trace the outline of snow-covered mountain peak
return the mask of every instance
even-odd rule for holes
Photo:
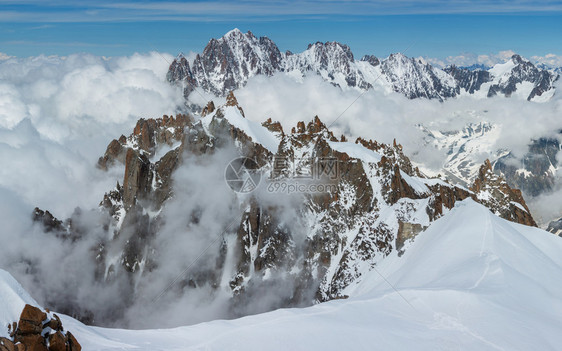
[[[285,70],[290,71],[297,70],[302,72],[311,71],[320,73],[325,71],[327,75],[333,75],[338,73],[351,74],[354,58],[350,48],[346,45],[341,44],[337,42],[317,42],[308,46],[307,50],[297,55],[291,55],[286,58]]]
[[[520,55],[514,54],[509,60],[501,64],[497,64],[489,70],[491,82],[489,86],[488,97],[494,96],[501,92],[506,96],[510,96],[515,93],[518,95],[528,98],[526,100],[547,101],[554,93],[553,83],[560,77],[555,73],[538,68],[528,60],[521,57]]]
[[[242,31],[240,29],[236,28],[235,28],[224,34],[223,38],[232,37],[243,35]]]
[[[405,62],[410,61],[410,58],[408,57],[404,54],[400,52],[396,52],[398,53],[391,53],[386,60],[387,61]]]
[[[373,66],[378,66],[380,63],[380,61],[376,56],[372,55],[365,55],[361,58],[360,62],[361,61],[367,62]]]
[[[430,65],[409,57],[401,53],[394,53],[381,62],[381,70],[393,87],[393,90],[401,92],[411,99],[420,97],[442,99],[456,95],[456,83],[453,77],[438,69]]]
[[[350,61],[354,61],[354,57],[352,52],[349,46],[335,41],[330,42],[321,43],[323,42],[317,42],[313,44],[308,44],[307,50],[311,50],[315,52],[320,55],[344,56]]]
[[[259,46],[259,39],[250,31],[244,33],[236,28],[226,33],[223,37],[217,39],[213,39],[222,42],[227,42],[231,48],[242,45],[247,44],[252,45]]]
[[[524,58],[518,54],[514,54],[513,56],[512,54],[511,60],[516,64],[518,64],[529,63],[530,61]]]
[[[499,63],[493,66],[489,71],[492,75],[494,77],[500,77],[508,75],[517,65],[523,63],[522,58],[518,55],[514,55],[514,56],[505,62],[503,63]]]
[[[239,30],[235,29],[218,39],[211,39],[201,54],[197,54],[190,72],[193,79],[184,89],[184,95],[189,95],[195,86],[200,86],[205,90],[217,95],[222,96],[233,90],[245,85],[248,79],[256,75],[272,75],[281,69],[282,56],[277,47],[269,38],[265,37],[256,38],[250,31],[244,34]]]
[[[244,86],[250,78],[256,75],[270,76],[279,72],[287,72],[293,76],[295,72],[302,75],[313,74],[319,75],[325,80],[343,89],[348,88],[370,89],[375,85],[384,87],[385,91],[393,91],[403,94],[409,98],[423,98],[443,100],[467,93],[483,98],[498,95],[510,96],[517,91],[517,96],[533,101],[546,101],[554,94],[554,83],[559,73],[536,67],[529,61],[515,54],[505,63],[499,64],[488,70],[450,66],[442,70],[433,66],[422,58],[410,58],[401,53],[394,53],[381,62],[378,58],[372,55],[367,55],[357,62],[349,46],[336,42],[318,42],[311,44],[301,53],[281,52],[274,42],[266,37],[257,38],[252,32],[243,33],[237,29],[233,29],[218,39],[211,39],[201,55],[197,56],[191,68],[183,57],[178,58],[169,66],[168,81],[184,83],[184,94],[187,98],[194,86],[198,86],[209,92],[223,97],[230,91]]]

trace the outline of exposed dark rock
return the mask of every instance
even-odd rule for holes
[[[511,188],[502,176],[494,173],[490,161],[486,160],[485,164],[480,169],[479,174],[474,183],[470,189],[476,194],[476,198],[493,212],[497,214],[501,217],[515,222],[531,226],[537,226],[524,200],[520,190]]]
[[[202,117],[204,117],[209,114],[210,114],[215,111],[215,106],[213,101],[209,101],[208,103],[202,111],[201,114]]]
[[[562,218],[559,219],[555,221],[551,221],[547,227],[547,231],[556,235],[561,236],[562,236]]]
[[[399,227],[398,232],[396,238],[396,249],[403,253],[402,249],[406,241],[413,239],[414,237],[425,229],[421,224],[417,223],[410,223],[399,221]]]
[[[33,221],[41,224],[46,232],[53,232],[61,233],[67,231],[62,221],[56,218],[48,211],[44,211],[36,207],[33,213]]]
[[[16,345],[14,344],[12,340],[8,339],[9,338],[0,337],[0,351],[17,351]]]
[[[522,190],[526,195],[534,197],[544,193],[548,193],[555,185],[556,175],[553,171],[558,163],[557,157],[560,150],[561,146],[558,140],[553,138],[541,138],[532,142],[527,153],[523,158],[520,164],[515,164],[515,158],[510,154],[506,155],[494,163],[494,171],[498,172],[504,176],[509,184]]]
[[[361,58],[361,61],[365,61],[369,63],[373,66],[377,66],[380,64],[380,60],[376,57],[373,55],[366,55]]]
[[[36,307],[26,304],[22,312],[18,323],[14,323],[14,327],[13,340],[5,338],[0,338],[0,350],[13,351],[18,351],[22,350],[29,351],[81,351],[81,346],[74,336],[68,331],[64,331],[60,318],[55,314],[51,315]]]
[[[443,70],[450,74],[454,78],[457,83],[458,89],[457,94],[462,89],[471,94],[475,93],[475,92],[480,90],[482,84],[489,82],[492,79],[490,73],[486,70],[477,69],[459,68],[453,65],[448,67]]]

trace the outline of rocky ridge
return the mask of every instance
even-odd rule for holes
[[[226,150],[255,160],[261,169],[264,183],[251,194],[232,194],[232,207],[236,219],[233,225],[226,226],[220,244],[209,251],[208,268],[196,272],[186,271],[163,299],[183,294],[190,289],[209,287],[216,291],[229,291],[232,316],[249,313],[236,307],[260,297],[264,291],[280,290],[276,300],[269,308],[304,305],[344,297],[341,292],[350,285],[359,282],[363,274],[392,252],[407,250],[407,242],[460,201],[470,198],[483,204],[500,217],[523,224],[536,225],[519,191],[509,188],[503,178],[493,173],[489,160],[481,169],[477,179],[470,189],[450,184],[439,178],[428,178],[412,165],[397,142],[390,145],[360,138],[349,143],[344,136],[336,137],[317,116],[309,123],[300,122],[287,133],[278,122],[268,120],[261,125],[247,120],[231,92],[225,105],[217,108],[210,102],[199,119],[184,115],[157,119],[139,120],[132,134],[112,141],[97,165],[103,170],[117,163],[125,164],[123,182],[105,195],[99,207],[108,219],[103,229],[109,234],[98,245],[92,258],[100,284],[115,281],[131,282],[125,305],[142,295],[143,285],[135,283],[134,277],[148,277],[162,268],[157,244],[169,221],[168,206],[175,196],[174,174],[178,169]],[[276,184],[299,184],[322,185],[324,191],[305,191],[290,197],[285,194],[268,195]],[[195,235],[195,228],[210,208],[200,208],[187,215],[190,219],[177,235]],[[38,223],[55,232],[64,230],[46,214],[38,217]]]

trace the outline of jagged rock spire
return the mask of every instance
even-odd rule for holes
[[[239,105],[237,100],[233,92],[234,91],[230,91],[228,95],[227,94],[226,102],[225,106],[234,106],[238,108],[243,117],[245,117],[244,111],[243,110]]]

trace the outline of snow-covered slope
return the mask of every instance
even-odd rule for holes
[[[270,131],[259,123],[251,121],[242,116],[242,115],[238,107],[232,106],[227,106],[219,113],[224,114],[224,118],[233,126],[244,132],[253,142],[261,145],[274,154],[279,146],[280,140]],[[205,117],[201,120],[204,125],[208,125],[215,116],[218,111]]]
[[[67,317],[63,318],[64,326],[73,332],[86,350],[261,350],[265,347],[271,350],[373,350],[434,350],[438,349],[485,350],[556,350],[562,342],[562,283],[554,277],[562,276],[562,239],[542,230],[512,223],[496,217],[486,208],[470,200],[465,200],[419,235],[401,258],[394,254],[379,262],[376,270],[366,271],[363,281],[347,288],[350,299],[337,300],[302,309],[285,309],[229,321],[215,321],[176,329],[135,331],[87,327]]]
[[[19,320],[21,312],[26,304],[29,304],[37,306],[37,303],[9,273],[1,269],[0,270],[0,337],[7,337],[9,333],[6,327],[7,325]]]

